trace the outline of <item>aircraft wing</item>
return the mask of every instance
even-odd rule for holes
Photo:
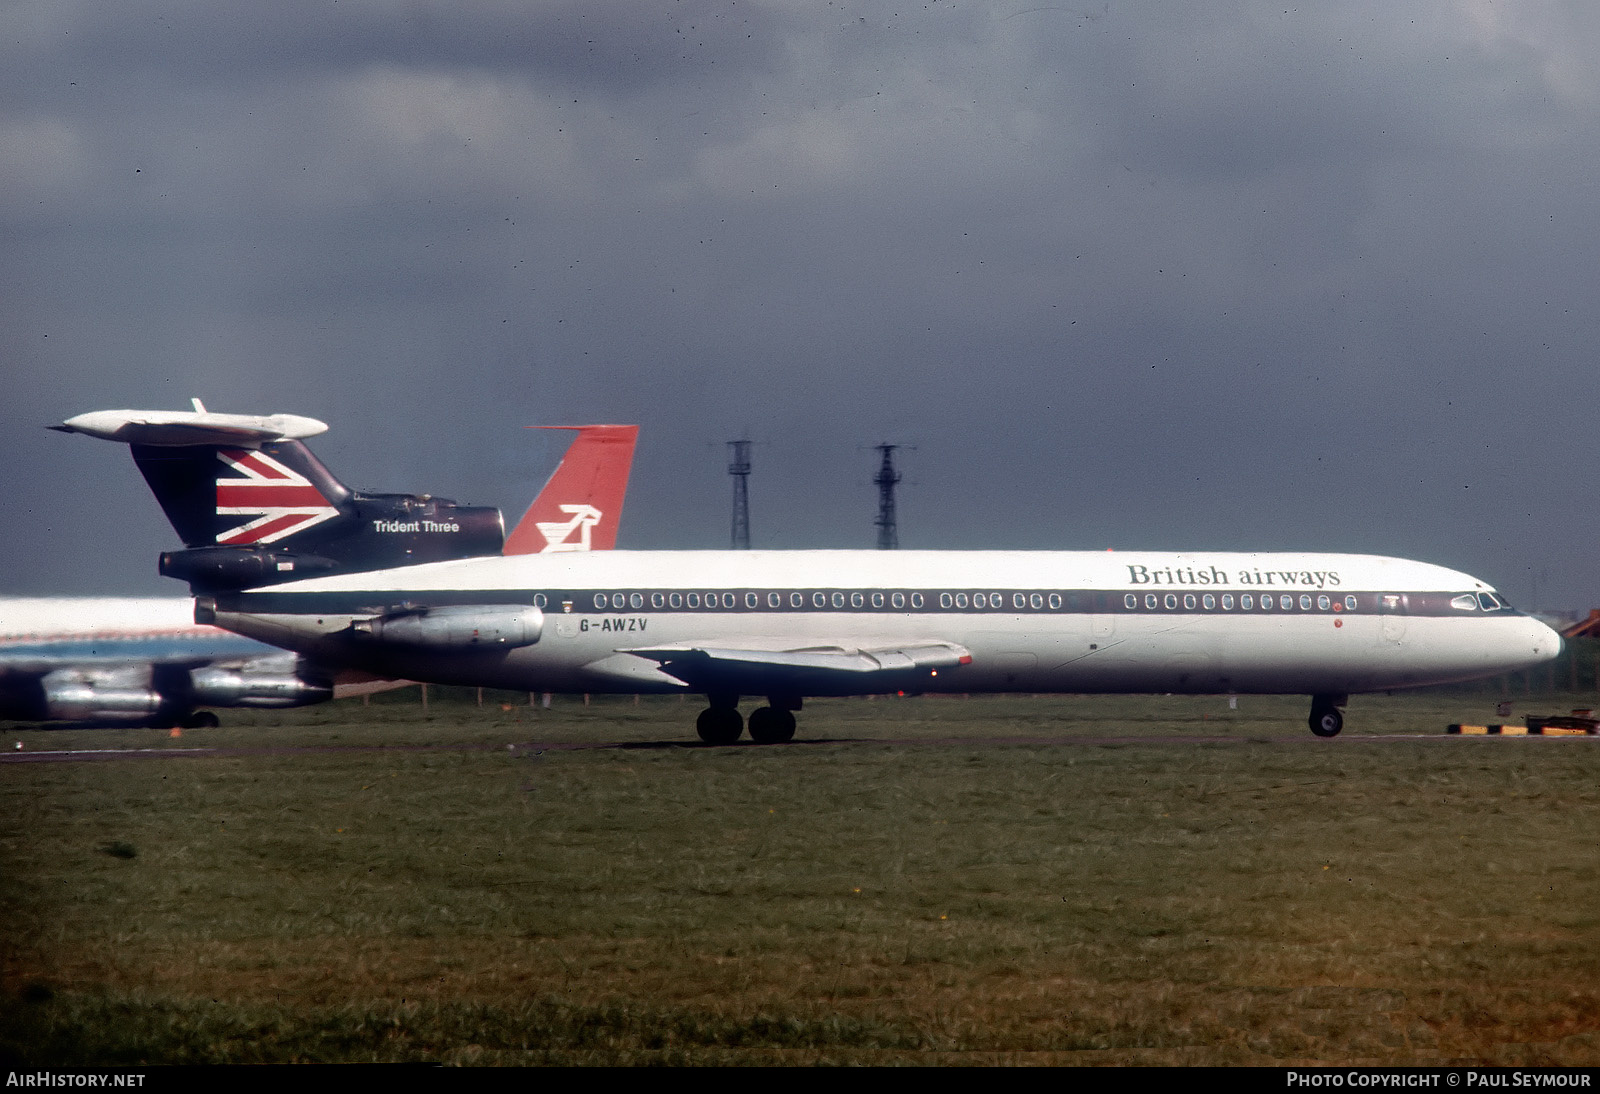
[[[935,640],[911,643],[819,645],[787,649],[765,649],[715,645],[636,648],[617,651],[656,661],[661,671],[698,691],[749,694],[790,693],[800,695],[858,694],[866,690],[915,690],[940,671],[971,663],[970,651],[958,644]]]

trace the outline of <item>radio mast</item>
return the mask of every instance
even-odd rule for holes
[[[898,549],[898,543],[894,490],[903,477],[894,468],[892,454],[899,445],[881,444],[874,447],[882,456],[880,469],[873,481],[879,487],[879,503],[876,524],[878,529],[877,548],[881,550]]]
[[[731,548],[737,550],[750,550],[750,537],[747,483],[751,468],[749,457],[751,442],[748,438],[727,442],[730,460],[728,472],[733,479],[733,501],[731,531]]]

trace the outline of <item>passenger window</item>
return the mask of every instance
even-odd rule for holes
[[[1049,595],[1048,602],[1051,610],[1059,610],[1061,606],[1061,599],[1060,594],[1053,593]]]
[[[781,594],[774,592],[769,592],[767,599],[768,608],[775,609],[781,608],[782,604],[782,599]]]
[[[1158,605],[1158,599],[1155,594],[1151,593],[1145,595],[1144,602],[1146,609],[1155,609]]]
[[[1192,594],[1185,594],[1183,600],[1185,610],[1193,610],[1196,606],[1196,597]]]
[[[964,592],[958,592],[955,596],[955,606],[959,609],[966,609],[969,605],[969,600],[968,595]]]
[[[905,607],[905,598],[903,593],[899,592],[895,592],[891,594],[891,606],[898,609]]]
[[[1234,598],[1232,594],[1223,594],[1221,598],[1221,605],[1224,611],[1234,609]]]
[[[1202,599],[1202,605],[1207,610],[1213,610],[1216,606],[1216,598],[1211,594],[1205,594]]]
[[[1327,595],[1319,595],[1317,599],[1317,605],[1319,609],[1324,611],[1329,610],[1331,602]]]
[[[1280,607],[1284,610],[1291,610],[1293,607],[1293,597],[1288,594],[1282,594],[1279,599]]]
[[[1344,602],[1346,609],[1351,610],[1355,610],[1357,607],[1357,598],[1354,596],[1346,596]]]
[[[629,606],[635,609],[641,609],[644,605],[644,599],[643,594],[635,592],[629,595]]]
[[[799,609],[805,607],[805,598],[803,593],[797,592],[792,592],[789,597],[789,601],[791,608]]]
[[[860,608],[865,606],[865,600],[863,594],[859,592],[854,592],[850,594],[850,605],[854,608]]]
[[[925,599],[923,595],[919,592],[915,592],[911,594],[911,604],[913,608],[920,609],[924,607]]]
[[[834,592],[831,598],[833,608],[843,608],[845,605],[845,595],[841,592]]]
[[[1028,602],[1030,607],[1037,610],[1043,607],[1043,597],[1037,593],[1029,594]]]
[[[871,596],[871,603],[874,608],[883,608],[885,600],[884,595],[880,592],[874,592]]]
[[[1124,604],[1125,608],[1131,610],[1136,609],[1138,601],[1135,594],[1129,593],[1124,596]]]
[[[953,607],[954,601],[950,593],[946,592],[939,595],[939,606],[944,609],[948,609]]]
[[[1309,594],[1302,594],[1299,599],[1299,606],[1301,610],[1310,610],[1312,601]]]
[[[813,594],[812,599],[812,604],[814,608],[825,608],[827,605],[827,595],[819,591]]]
[[[692,609],[696,609],[700,607],[700,597],[698,593],[691,592],[686,595],[686,602],[688,607]]]
[[[1177,599],[1175,594],[1170,593],[1165,595],[1164,602],[1165,608],[1169,610],[1175,609],[1177,605]]]
[[[536,593],[533,600],[534,606],[542,609],[547,606],[548,600],[546,594],[542,593]]]
[[[607,598],[605,593],[594,593],[593,600],[594,607],[598,610],[604,610],[607,606]]]
[[[683,602],[683,598],[681,594],[677,592],[673,592],[668,595],[668,602],[670,607],[674,609],[682,607]]]

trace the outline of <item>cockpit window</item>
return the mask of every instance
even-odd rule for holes
[[[1481,592],[1476,597],[1483,611],[1493,611],[1510,607],[1493,593]]]
[[[1457,610],[1466,611],[1473,611],[1478,609],[1478,600],[1473,594],[1463,594],[1454,597],[1451,601],[1451,607]]]

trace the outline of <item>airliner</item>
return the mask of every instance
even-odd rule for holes
[[[356,675],[194,620],[193,602],[186,598],[49,598],[0,598],[0,718],[102,725],[215,727],[220,721],[209,708],[287,708],[398,686],[410,682]],[[542,427],[577,431],[568,450],[515,529],[504,539],[503,554],[605,550],[613,548],[637,435],[636,425]],[[308,497],[298,471],[270,472],[273,461],[258,450],[228,446],[217,457],[217,509],[255,503],[257,510],[231,513],[234,525],[285,514],[265,512],[264,500],[320,509],[323,497]],[[327,429],[316,420],[281,415],[265,426],[258,420],[224,422],[237,438],[299,439]],[[218,419],[197,402],[194,412],[162,412],[142,424],[181,438],[201,420],[217,431]],[[279,561],[294,566],[300,556],[293,526],[273,538]],[[403,495],[358,496],[386,498],[407,519],[434,499]],[[278,476],[267,480],[272,497],[239,493],[253,489],[264,471]],[[192,546],[213,549],[230,535],[231,527],[219,537]],[[339,484],[327,492],[359,497]],[[258,549],[240,545],[235,555]]]
[[[1523,669],[1558,656],[1561,638],[1475,577],[1428,563],[1366,555],[1300,552],[830,551],[622,551],[457,558],[257,584],[192,585],[198,620],[352,671],[445,683],[547,691],[704,694],[708,702],[695,727],[708,744],[733,744],[747,729],[738,705],[746,696],[766,700],[749,715],[748,733],[758,744],[792,740],[805,697],[926,692],[1303,694],[1311,696],[1309,729],[1323,738],[1339,734],[1349,694],[1454,682]],[[198,425],[181,446],[238,444]],[[94,434],[128,440],[121,426]],[[116,411],[101,424],[143,412]]]

